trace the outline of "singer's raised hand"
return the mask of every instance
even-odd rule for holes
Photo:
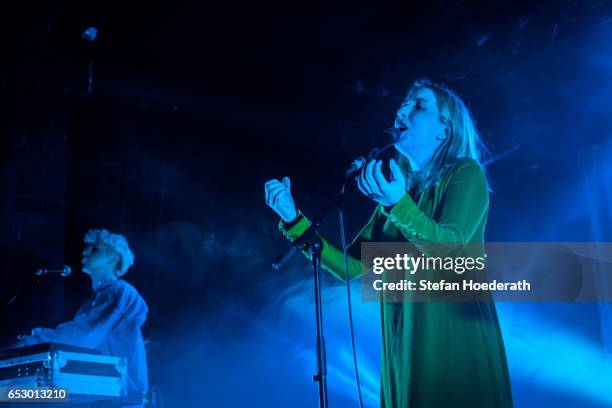
[[[365,165],[357,179],[357,185],[362,193],[373,200],[385,206],[389,207],[395,205],[406,193],[406,179],[401,169],[393,158],[390,162],[391,176],[391,180],[386,179],[382,171],[382,166],[383,162],[380,160],[372,160]]]
[[[285,222],[289,223],[294,220],[298,215],[290,189],[290,181],[289,177],[284,177],[282,182],[276,179],[269,180],[265,184],[265,196],[266,204],[276,212]]]

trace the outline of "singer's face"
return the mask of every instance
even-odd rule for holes
[[[446,136],[445,127],[440,120],[440,115],[437,104],[437,99],[433,91],[428,88],[423,88],[415,93],[413,96],[403,101],[397,112],[394,126],[401,131],[399,141],[395,144],[395,148],[410,161],[411,165],[421,167],[431,158],[434,152]]]
[[[82,254],[82,271],[91,276],[93,280],[104,280],[114,275],[116,267],[119,261],[119,255],[111,249],[107,247],[87,243]]]

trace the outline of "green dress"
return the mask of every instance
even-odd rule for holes
[[[381,407],[388,408],[481,407],[492,408],[513,406],[509,376],[503,341],[494,302],[381,302],[382,343],[381,364]],[[482,167],[472,159],[461,158],[447,171],[435,186],[424,191],[414,198],[408,193],[391,209],[378,205],[369,221],[349,247],[349,275],[352,279],[360,276],[362,269],[359,254],[361,242],[409,242],[425,255],[429,255],[435,243],[452,243],[460,248],[470,243],[483,243],[489,203],[488,185]],[[344,280],[344,260],[342,250],[319,234],[322,241],[322,266],[337,277]],[[310,223],[300,212],[298,218],[290,224],[280,222],[279,227],[286,237],[293,240],[300,236]]]

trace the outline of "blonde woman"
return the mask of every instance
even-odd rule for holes
[[[421,79],[413,85],[398,110],[394,124],[400,135],[395,144],[399,159],[390,161],[390,180],[383,175],[381,161],[373,160],[366,164],[357,179],[359,190],[377,204],[371,219],[349,247],[349,275],[352,279],[360,275],[359,247],[361,242],[408,242],[425,255],[438,243],[452,244],[460,248],[473,244],[482,246],[489,205],[489,186],[481,164],[482,144],[469,111],[458,95],[446,87]],[[511,389],[503,342],[494,302],[381,302],[382,340],[381,379],[381,408],[470,407],[513,407]],[[266,202],[281,218],[279,229],[291,240],[296,240],[311,223],[295,206],[290,190],[290,181],[286,176],[282,181],[270,179],[265,186]],[[340,279],[344,278],[343,250],[322,236],[322,266]]]

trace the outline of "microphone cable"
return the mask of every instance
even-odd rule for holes
[[[344,214],[341,203],[338,207],[339,223],[344,262],[344,274],[346,286],[349,323],[353,362],[360,408],[364,407],[363,402],[359,372],[356,347],[355,338],[352,308],[349,268],[348,264],[349,258],[344,219]],[[347,183],[354,175],[361,171],[368,161],[376,159],[384,152],[402,140],[401,134],[402,129],[393,127],[382,132],[391,135],[393,142],[388,144],[381,148],[376,148],[370,151],[366,158],[359,157],[348,170],[343,183],[340,189],[339,197],[344,197]]]
[[[341,204],[338,208],[339,221],[341,240],[344,258],[344,274],[346,283],[348,310],[349,323],[352,351],[355,375],[359,402],[359,407],[363,408],[363,403],[360,380],[357,358],[353,320],[350,281],[348,262],[348,249],[346,241],[346,236],[344,220],[344,214]],[[344,195],[346,185],[346,181],[342,186],[341,190],[341,194]]]
[[[348,262],[349,258],[344,219],[344,213],[341,204],[338,208],[339,223],[344,262],[344,274],[346,285],[349,324],[353,361],[357,388],[359,404],[360,408],[364,408],[360,380],[358,365],[354,328],[352,309],[350,279]],[[401,135],[401,131],[395,128],[390,128],[383,132],[391,135],[393,139],[392,143],[388,144],[381,148],[375,148],[369,152],[366,159],[364,159],[360,167],[354,173],[360,172],[367,161],[377,159],[382,153],[402,140]],[[339,194],[343,197],[345,193],[347,182],[350,178],[346,177]]]

